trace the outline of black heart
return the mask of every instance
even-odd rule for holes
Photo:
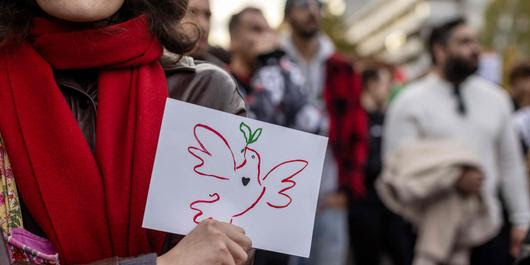
[[[247,186],[250,181],[250,178],[246,177],[242,177],[242,184],[245,186]]]

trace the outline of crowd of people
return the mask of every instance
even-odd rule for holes
[[[280,34],[271,29],[261,11],[251,6],[232,16],[229,25],[231,40],[227,68],[234,77],[244,97],[251,117],[284,126],[329,136],[331,145],[326,157],[310,259],[289,258],[285,255],[257,251],[255,264],[347,264],[349,252],[354,264],[366,265],[387,263],[396,264],[512,264],[526,235],[530,219],[527,178],[521,145],[527,150],[530,142],[530,112],[528,108],[528,64],[517,66],[511,75],[512,102],[502,88],[477,77],[480,52],[477,33],[462,19],[454,19],[433,29],[426,43],[433,65],[424,78],[408,84],[399,96],[391,95],[396,82],[392,68],[378,65],[366,65],[361,69],[355,69],[336,51],[332,42],[321,30],[321,5],[318,1],[295,0],[285,2],[285,20],[290,29],[288,34]],[[190,6],[198,5],[207,6],[209,0],[191,0]],[[513,106],[522,109],[512,118]],[[206,58],[206,51],[199,58]]]
[[[477,33],[462,17],[435,26],[425,44],[433,64],[420,79],[403,81],[394,67],[376,62],[360,64],[339,53],[322,28],[323,4],[317,0],[286,0],[284,12],[288,32],[278,32],[270,26],[261,9],[247,6],[229,19],[230,44],[228,50],[208,45],[212,12],[209,0],[100,0],[80,1],[40,0],[0,1],[0,226],[5,244],[0,249],[0,264],[145,264],[172,265],[235,264],[278,265],[505,265],[530,262],[530,242],[527,238],[530,214],[528,151],[530,147],[530,63],[523,61],[512,69],[509,78],[509,92],[477,75],[481,51]],[[303,258],[255,249],[242,228],[210,219],[202,222],[186,237],[145,230],[141,224],[164,105],[167,97],[278,125],[330,137],[322,174],[310,258]]]

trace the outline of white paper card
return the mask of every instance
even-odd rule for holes
[[[293,255],[309,257],[318,194],[327,142],[327,138],[282,127],[234,115],[175,100],[168,98],[162,125],[143,223],[145,228],[186,235],[202,220],[209,217],[243,227],[253,243],[253,247]]]

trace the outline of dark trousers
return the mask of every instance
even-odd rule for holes
[[[510,255],[510,245],[511,227],[505,220],[505,224],[498,235],[491,240],[484,244],[471,250],[471,260],[470,265],[510,265],[514,264],[515,259]]]
[[[511,236],[511,230],[512,226],[509,224],[508,215],[506,204],[502,196],[501,197],[499,193],[498,199],[499,198],[503,210],[502,213],[504,224],[500,231],[498,235],[489,241],[482,245],[473,249],[472,248],[470,265],[511,265],[515,263],[515,258],[511,256],[510,252]]]
[[[382,203],[375,192],[369,192],[367,198],[360,200],[352,200],[350,211],[350,241],[354,256],[354,261],[356,265],[381,265],[381,258],[385,253],[389,257],[393,265],[408,265],[412,264],[414,253],[414,246],[416,239],[416,235],[413,230],[412,226],[386,208]],[[515,260],[510,254],[511,226],[508,221],[506,209],[503,213],[504,225],[498,235],[483,245],[473,248],[471,252],[471,256],[470,265],[510,265],[514,264]],[[501,205],[505,205],[501,199]]]
[[[414,238],[411,227],[400,217],[389,211],[381,202],[375,193],[370,193],[367,198],[359,200],[352,200],[350,207],[349,219],[350,223],[350,243],[352,248],[354,259],[354,264],[359,265],[381,265],[383,255],[388,256],[394,265],[409,265],[412,263]]]
[[[262,250],[256,250],[254,262],[254,265],[287,265],[289,262],[289,255],[273,252]]]

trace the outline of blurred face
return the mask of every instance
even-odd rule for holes
[[[304,38],[311,38],[315,36],[319,32],[321,23],[321,4],[316,0],[297,0],[289,11],[286,18],[292,29],[294,34]]]
[[[367,84],[366,92],[370,94],[371,98],[373,99],[377,106],[386,106],[390,93],[392,82],[391,74],[386,69],[382,69],[378,71],[378,78],[371,81]]]
[[[480,47],[477,34],[472,28],[466,25],[461,25],[454,29],[450,37],[446,46],[440,49],[439,53],[440,63],[443,67],[447,79],[454,82],[461,82],[477,71],[479,65],[480,53]]]
[[[239,25],[232,34],[231,47],[233,54],[240,54],[247,62],[252,63],[255,61],[258,55],[271,51],[277,46],[277,35],[267,22],[263,14],[256,12],[248,11],[241,16]]]
[[[460,58],[471,67],[478,67],[479,64],[480,50],[477,33],[470,27],[466,25],[463,25],[456,28],[453,33],[449,40],[447,49],[449,57],[456,57]]]
[[[210,25],[211,13],[209,0],[190,0],[188,6],[188,11],[183,21],[184,22],[189,22],[193,23],[199,27],[201,34],[196,47],[192,52],[192,56],[199,56],[203,55],[207,52],[208,48],[208,38],[210,29]]]
[[[110,17],[118,11],[123,4],[125,0],[36,0],[36,2],[43,11],[49,15],[60,19],[75,22],[94,22],[106,19]]]

